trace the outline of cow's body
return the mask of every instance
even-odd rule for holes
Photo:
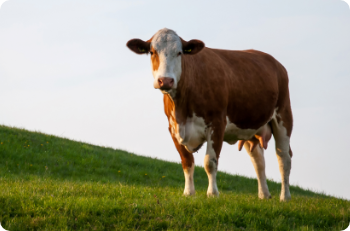
[[[288,89],[288,76],[284,67],[270,55],[255,50],[239,51],[222,50],[206,48],[200,48],[201,52],[187,56],[185,52],[197,48],[192,46],[181,55],[181,59],[173,57],[174,66],[165,66],[161,74],[157,74],[156,66],[164,59],[171,53],[154,49],[153,39],[164,42],[161,44],[177,41],[176,36],[169,39],[168,34],[162,35],[161,40],[157,37],[158,33],[169,33],[169,30],[162,29],[149,41],[152,55],[152,65],[156,83],[163,84],[168,86],[165,91],[160,87],[164,94],[164,109],[169,121],[169,130],[181,158],[185,176],[185,195],[195,194],[193,180],[194,162],[193,153],[199,149],[207,141],[207,150],[204,164],[209,180],[208,195],[218,195],[218,190],[216,184],[216,174],[219,157],[223,141],[233,145],[239,140],[239,150],[244,145],[253,163],[258,177],[260,198],[269,198],[270,196],[266,182],[263,148],[267,149],[267,144],[273,133],[276,143],[276,151],[282,177],[282,185],[281,200],[290,200],[289,185],[289,177],[291,165],[291,151],[289,143],[293,122]],[[181,39],[183,48],[190,46]],[[161,78],[161,76],[174,74],[174,77]],[[171,79],[175,79],[175,83],[170,83]],[[172,72],[168,70],[176,69]]]

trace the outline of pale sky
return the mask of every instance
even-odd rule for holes
[[[124,45],[129,39],[136,38],[147,40],[160,29],[165,27],[175,30],[184,40],[201,39],[208,47],[234,50],[255,49],[271,54],[285,66],[289,73],[291,101],[294,118],[294,128],[291,139],[293,154],[290,183],[331,195],[350,199],[350,154],[348,142],[350,124],[350,8],[343,0],[281,0],[171,1],[62,0],[58,1],[36,0],[8,0],[0,7],[0,124],[28,129],[104,146],[124,149],[138,154],[176,162],[180,159],[168,131],[168,122],[163,111],[162,94],[154,89],[149,56],[137,56]],[[224,145],[219,161],[219,170],[256,178],[254,168],[246,151],[238,152],[237,146]],[[267,178],[280,182],[280,175],[272,140],[265,154]],[[203,165],[205,146],[195,156],[196,165]]]

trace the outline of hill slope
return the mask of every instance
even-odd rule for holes
[[[131,229],[144,230],[271,230],[342,230],[349,225],[350,217],[350,202],[316,193],[296,187],[291,187],[292,201],[288,203],[279,202],[280,184],[269,181],[268,185],[273,198],[269,200],[259,200],[257,196],[257,180],[218,172],[218,186],[221,193],[219,198],[206,198],[208,180],[203,168],[196,167],[195,172],[196,197],[183,197],[184,178],[181,165],[155,159],[138,156],[124,151],[101,147],[44,134],[0,125],[0,222],[6,230],[125,230]]]

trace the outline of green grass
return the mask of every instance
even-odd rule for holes
[[[219,198],[206,198],[208,182],[205,171],[198,166],[195,170],[196,197],[183,197],[184,179],[181,165],[159,160],[135,155],[124,151],[101,147],[26,130],[0,126],[0,220],[3,227],[9,231],[22,230],[338,230],[344,230],[350,223],[350,201],[332,197],[291,186],[292,201],[285,203],[279,202],[280,184],[268,180],[272,200],[259,200],[257,194],[257,180],[219,172],[218,177]]]

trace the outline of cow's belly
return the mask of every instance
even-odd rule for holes
[[[207,127],[203,118],[194,116],[186,119],[186,123],[181,124],[177,124],[172,118],[170,122],[171,126],[171,131],[174,135],[177,140],[181,145],[185,146],[188,151],[192,153],[198,150],[203,144],[206,140],[206,133]],[[239,140],[250,140],[253,136],[267,128],[269,120],[265,122],[267,123],[258,129],[242,129],[238,127],[233,123],[232,124],[227,117],[227,122],[224,135],[224,141],[230,144],[235,144]]]
[[[239,140],[248,140],[252,138],[258,131],[259,130],[251,129],[242,129],[238,128],[235,124],[231,124],[227,126],[226,127],[224,137],[224,141],[230,144],[234,144]]]
[[[254,135],[258,133],[262,130],[266,128],[264,127],[269,125],[267,125],[268,120],[266,123],[266,124],[258,129],[242,129],[238,127],[233,123],[230,122],[228,118],[227,117],[227,122],[225,130],[224,139],[224,141],[230,144],[234,144],[239,140],[248,140],[254,137]]]
[[[186,123],[182,124],[178,124],[174,121],[171,121],[172,131],[174,133],[175,137],[180,144],[186,147],[187,150],[192,153],[193,152],[197,151],[202,145],[205,141],[206,126],[203,118],[194,116],[190,118],[187,118]]]

